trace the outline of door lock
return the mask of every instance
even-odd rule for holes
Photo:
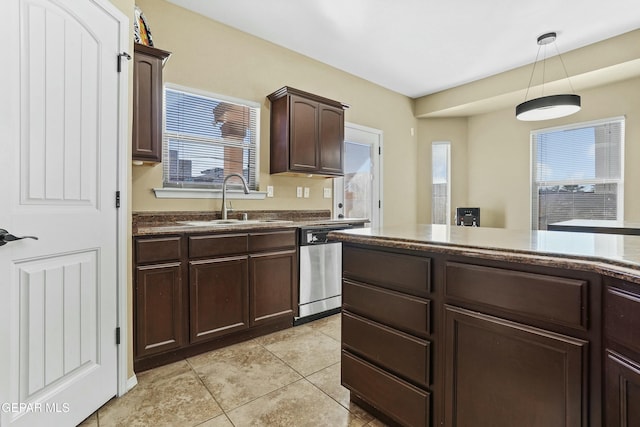
[[[0,246],[2,246],[10,242],[29,238],[30,239],[38,240],[38,237],[32,236],[21,236],[21,237],[10,234],[7,230],[3,229],[0,229]]]

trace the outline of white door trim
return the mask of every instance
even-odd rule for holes
[[[118,214],[117,227],[117,326],[120,331],[120,343],[118,347],[117,388],[117,395],[122,396],[137,383],[135,375],[129,380],[128,375],[128,368],[129,362],[128,351],[129,339],[128,308],[129,255],[128,244],[130,237],[130,217],[128,200],[130,175],[129,170],[131,163],[130,158],[129,125],[129,79],[130,61],[122,57],[120,62],[121,68],[119,79],[119,110],[118,155],[118,178],[117,189],[120,193],[120,206]],[[129,18],[110,2],[103,0],[93,0],[117,19],[120,25],[120,53],[127,53],[132,56],[134,52],[129,52],[130,35]]]
[[[378,183],[377,188],[373,189],[377,192],[373,195],[383,204],[383,159],[382,152],[384,151],[383,146],[383,132],[382,130],[369,127],[348,122],[345,122],[345,136],[349,128],[355,130],[369,133],[375,135],[377,139],[377,145],[379,148],[379,154],[376,156],[374,164],[374,175]],[[344,178],[340,177],[333,180],[333,208],[334,218],[339,209],[337,205],[340,201],[338,195],[338,191],[343,191],[344,183]],[[372,221],[370,225],[382,226],[383,222],[383,210],[381,205],[376,210],[377,218],[369,219]],[[377,219],[377,224],[373,222]]]

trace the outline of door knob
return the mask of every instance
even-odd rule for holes
[[[7,230],[3,229],[0,229],[0,246],[2,246],[6,244],[7,243],[17,240],[25,239],[27,238],[31,239],[38,240],[38,237],[32,236],[21,236],[21,237],[10,234]]]

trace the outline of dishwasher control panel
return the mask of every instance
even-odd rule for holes
[[[300,245],[303,246],[327,244],[330,243],[328,235],[331,231],[348,229],[353,227],[352,225],[345,224],[341,225],[330,225],[326,226],[304,227],[300,227]]]

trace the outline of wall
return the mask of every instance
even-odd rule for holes
[[[459,206],[465,206],[468,200],[467,193],[468,179],[467,175],[468,153],[467,140],[467,118],[437,118],[419,120],[418,129],[419,140],[417,150],[418,167],[417,174],[417,186],[418,190],[417,201],[417,222],[422,223],[431,223],[431,161],[431,154],[432,142],[441,141],[449,141],[451,145],[451,206],[452,210]]]
[[[530,132],[533,130],[625,115],[625,182],[624,215],[626,221],[640,222],[640,199],[637,188],[640,178],[640,169],[636,167],[640,154],[640,97],[629,95],[640,93],[640,77],[626,80],[578,92],[582,98],[582,110],[578,113],[564,118],[541,122],[521,122],[515,119],[514,106],[472,116],[466,119],[421,119],[419,126],[419,157],[421,162],[432,140],[453,140],[452,152],[457,149],[464,152],[465,146],[463,141],[466,137],[466,156],[452,156],[453,208],[458,203],[481,207],[482,226],[522,229],[530,229]],[[418,207],[429,206],[429,216],[419,213],[419,221],[430,222],[430,181],[419,176]],[[456,182],[466,182],[466,194],[463,186],[455,186]],[[460,133],[466,130],[466,136]]]
[[[155,46],[173,52],[164,69],[164,81],[261,103],[260,162],[259,186],[263,192],[268,184],[274,186],[275,197],[259,201],[233,200],[234,209],[332,209],[331,199],[324,199],[322,189],[332,187],[332,179],[305,178],[274,176],[269,174],[269,117],[270,106],[267,95],[285,85],[321,95],[351,105],[345,114],[346,121],[383,130],[384,134],[384,212],[385,224],[415,222],[416,216],[415,154],[416,142],[410,131],[417,123],[413,113],[413,101],[406,97],[311,59],[234,29],[161,0],[138,0],[136,4],[142,9],[149,23]],[[162,165],[133,167],[133,211],[189,210],[219,210],[221,201],[217,199],[156,199],[151,189],[162,187]],[[295,186],[310,187],[310,199],[295,198]],[[401,210],[392,208],[402,206]]]

